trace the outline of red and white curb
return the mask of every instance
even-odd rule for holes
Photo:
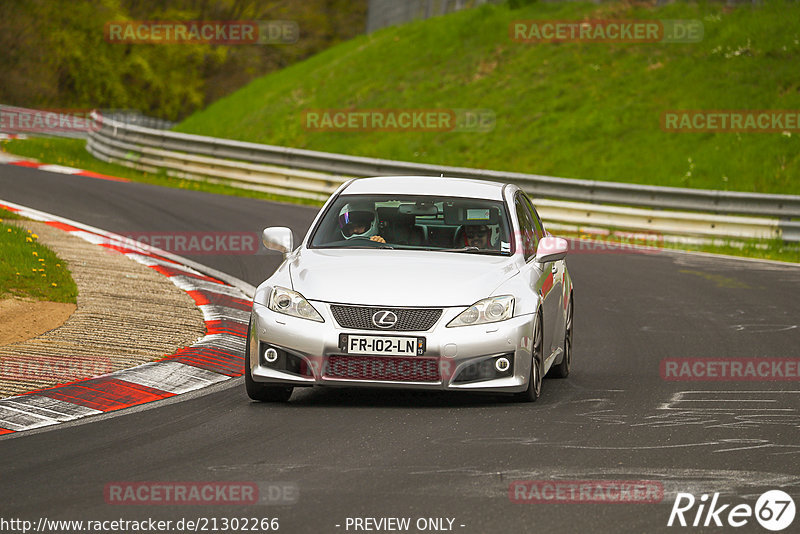
[[[203,314],[206,327],[206,335],[195,343],[157,361],[104,375],[53,386],[0,400],[0,435],[43,427],[175,396],[242,375],[247,329],[254,288],[242,281],[153,247],[140,246],[121,236],[0,199],[0,207],[37,221],[41,221],[91,242],[117,251],[159,272],[192,297]]]
[[[82,169],[54,164],[45,164],[32,159],[5,153],[0,153],[0,163],[22,167],[32,168],[48,172],[78,176],[121,182],[130,182],[129,179],[110,176]]]

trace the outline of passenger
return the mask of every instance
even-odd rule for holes
[[[477,225],[473,226],[465,226],[465,238],[466,246],[475,247],[482,249],[491,249],[490,239],[491,237],[491,231],[489,227],[485,225]]]

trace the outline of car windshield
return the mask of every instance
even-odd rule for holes
[[[508,215],[503,202],[483,199],[416,195],[341,195],[330,205],[314,230],[310,244],[310,248],[373,248],[442,251],[458,253],[509,255],[513,253],[513,248]]]

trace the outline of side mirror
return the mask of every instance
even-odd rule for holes
[[[546,236],[540,240],[537,247],[535,259],[540,263],[545,263],[564,259],[568,250],[568,243],[565,239],[552,236]]]
[[[262,235],[262,242],[266,248],[286,254],[293,250],[293,235],[291,229],[286,227],[268,227],[263,230]]]

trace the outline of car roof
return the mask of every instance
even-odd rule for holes
[[[478,198],[503,201],[504,183],[461,178],[443,177],[408,176],[390,176],[388,177],[380,177],[360,178],[353,181],[340,193],[344,195],[369,194],[421,194],[439,196]]]

